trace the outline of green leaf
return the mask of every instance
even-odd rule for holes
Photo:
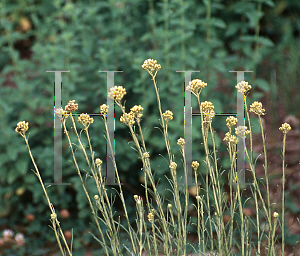
[[[248,25],[253,28],[258,24],[260,19],[262,18],[264,14],[261,12],[257,12],[256,10],[253,10],[246,12],[246,15],[249,19],[250,24]]]
[[[7,144],[6,150],[8,157],[11,161],[15,161],[17,158],[18,153],[19,149],[18,147],[17,147],[13,144],[9,144],[8,146]]]
[[[26,174],[24,178],[24,183],[28,184],[32,184],[38,181],[38,180],[35,174],[34,174],[31,170],[29,174],[28,172],[27,176]]]
[[[18,158],[18,162],[16,164],[16,168],[19,174],[20,173],[21,175],[25,175],[28,171],[29,158],[30,157],[24,154],[23,156],[22,154],[22,156]]]
[[[218,18],[211,18],[209,22],[210,25],[218,28],[224,28],[222,29],[226,28],[226,23],[222,20]]]
[[[261,99],[264,95],[264,93],[260,92],[254,92],[253,95],[253,100],[256,101],[260,101]]]
[[[272,42],[269,38],[263,37],[259,37],[258,40],[258,42],[262,44],[263,45],[271,47],[274,46],[273,40]]]
[[[10,161],[9,157],[6,155],[8,154],[2,153],[0,155],[0,167],[4,165],[6,163]]]
[[[221,73],[225,73],[227,69],[226,68],[222,60],[218,59],[212,59],[210,63],[211,67],[215,69]]]
[[[14,69],[13,65],[7,65],[3,68],[2,73],[4,75],[5,75],[14,71]]]
[[[203,0],[203,2],[205,5],[205,6],[209,5],[211,1],[209,0]]]
[[[7,182],[8,184],[12,184],[17,178],[18,176],[14,169],[10,169],[7,175]]]
[[[286,207],[294,214],[292,215],[296,215],[300,212],[300,208],[292,201],[287,201],[286,203]]]
[[[225,34],[227,37],[235,35],[238,31],[240,27],[240,23],[232,22],[227,26],[227,28]]]
[[[145,42],[149,40],[153,37],[151,33],[146,33],[142,36],[141,36],[139,40],[141,41],[139,42]]]
[[[32,112],[30,110],[26,109],[22,110],[22,111],[19,117],[20,120],[24,120],[26,121],[31,119],[32,117]]]
[[[251,36],[241,36],[240,39],[241,41],[248,42],[255,42],[256,40],[255,36],[249,35]]]
[[[254,8],[255,10],[255,6],[254,3],[242,1],[236,1],[231,7],[231,9],[235,11],[235,13],[242,14],[246,13],[253,10]]]
[[[263,45],[271,47],[272,46],[274,46],[274,43],[269,39],[264,37],[260,37],[256,38],[255,36],[242,36],[240,37],[241,41],[250,42],[256,42]]]
[[[271,7],[275,7],[275,5],[273,1],[271,0],[264,0],[263,3]]]
[[[261,3],[262,1],[262,3],[267,5],[271,7],[274,7],[275,5],[273,1],[271,0],[253,0],[253,2],[256,2]]]
[[[254,83],[254,85],[255,85],[259,88],[265,92],[269,92],[271,88],[270,87],[269,83],[264,79],[256,79]]]

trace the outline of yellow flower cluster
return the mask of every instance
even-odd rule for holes
[[[161,69],[161,65],[159,64],[157,64],[157,60],[150,59],[146,59],[148,60],[145,60],[141,67],[149,73],[151,74],[154,70],[160,71],[159,70]]]
[[[247,83],[249,82],[243,81],[242,81],[238,83],[235,88],[237,88],[238,92],[244,95],[253,87]]]
[[[154,215],[155,211],[152,209],[150,213],[147,215],[148,219],[149,222],[153,223],[154,221]]]
[[[98,168],[102,165],[102,160],[98,158],[96,158],[95,163]]]
[[[261,115],[265,115],[265,109],[262,108],[262,103],[260,102],[255,101],[255,102],[250,105],[250,107],[249,112],[253,112],[258,115],[260,116]]]
[[[129,126],[131,126],[135,123],[134,118],[134,114],[133,116],[132,112],[128,113],[125,113],[125,117],[124,114],[120,117],[120,121],[125,124]],[[127,121],[126,119],[127,117]]]
[[[173,112],[169,110],[166,110],[165,113],[162,114],[166,122],[167,122],[173,119]]]
[[[238,142],[238,138],[234,135],[230,135],[230,134],[228,131],[225,135],[224,139],[222,140],[235,144],[239,143]]]
[[[106,104],[102,104],[100,107],[100,113],[104,116],[106,116],[108,112],[108,106]]]
[[[76,111],[78,108],[78,104],[74,102],[76,101],[74,100],[70,101],[68,103],[65,107],[65,111],[67,111],[69,113]]]
[[[206,124],[210,123],[215,115],[214,108],[213,104],[211,102],[207,101],[203,102],[202,101],[201,106],[202,112],[204,116],[204,121]]]
[[[182,147],[185,145],[185,140],[183,138],[179,138],[177,141],[177,144]]]
[[[278,129],[281,131],[285,134],[289,132],[291,130],[291,126],[287,123],[286,123],[282,124],[282,126]]]
[[[144,115],[142,114],[143,108],[143,107],[135,105],[135,106],[131,108],[131,112],[134,117],[138,120],[140,120],[140,118]]]
[[[191,91],[194,95],[198,96],[204,87],[205,88],[207,85],[208,84],[199,79],[195,79],[191,81],[190,81],[188,86],[186,88],[187,91]],[[201,88],[201,91],[200,90]]]
[[[17,128],[16,126],[15,131],[21,135],[22,136],[24,136],[26,132],[28,129],[28,122],[22,121],[21,121],[17,123]]]
[[[170,162],[172,163],[169,165],[169,167],[171,170],[176,170],[177,166],[178,165],[174,162]]]
[[[249,133],[250,135],[250,132],[246,126],[240,126],[236,128],[235,127],[235,131],[236,135],[242,138],[246,137]]]
[[[54,213],[53,213],[50,215],[52,220],[55,220],[57,217],[58,216]]]
[[[206,113],[210,113],[213,109],[214,111],[214,107],[212,103],[208,101],[204,101],[206,102],[202,102],[201,105],[202,112]]]
[[[134,200],[135,200],[137,204],[141,205],[142,201],[142,198],[140,196],[136,195],[134,195]]]
[[[143,154],[143,158],[145,158],[145,159],[150,157],[150,156],[148,152],[144,152]]]
[[[111,88],[110,87],[110,92],[108,92],[108,97],[115,100],[116,102],[121,103],[122,98],[123,100],[124,95],[126,95],[126,89],[121,86],[115,86]]]
[[[198,169],[199,165],[200,165],[198,161],[193,161],[191,167],[192,165],[192,168],[196,171]]]
[[[230,116],[226,118],[226,125],[229,127],[235,126],[236,125],[238,120],[236,120],[238,119],[232,116]]]
[[[207,113],[205,111],[204,114],[205,118],[204,119],[205,124],[206,123],[210,123],[211,122],[215,115],[215,114],[214,110],[211,110],[211,111]]]
[[[84,125],[86,129],[87,128],[88,128],[90,124],[92,124],[94,121],[93,117],[92,119],[88,114],[81,114],[78,118],[78,122]]]

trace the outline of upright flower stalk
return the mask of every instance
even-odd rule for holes
[[[168,136],[167,133],[167,120],[165,126],[164,117],[161,107],[161,103],[159,94],[155,78],[158,72],[161,68],[161,64],[157,64],[157,60],[149,59],[147,59],[147,61],[146,59],[142,65],[142,68],[149,73],[152,78],[157,98],[159,112],[160,114],[160,119],[163,130],[165,142],[166,144],[170,163],[172,162],[172,158],[170,149]],[[170,120],[174,118],[172,116],[172,118]],[[172,113],[171,110],[170,113]]]
[[[188,215],[187,217],[188,212],[189,194],[188,190],[187,175],[187,170],[185,152],[185,141],[182,137],[177,140],[177,144],[181,147],[181,151],[180,149],[183,159],[184,170],[185,186],[185,207],[184,211],[182,232],[183,234],[183,244],[185,245],[187,241],[187,232],[188,234],[187,227],[187,221]],[[183,246],[184,250],[183,251],[184,255],[186,255],[186,246]]]
[[[201,127],[204,143],[205,152],[206,158],[206,166],[212,181],[213,194],[214,198],[216,214],[217,222],[218,247],[218,251],[221,256],[223,253],[223,241],[225,233],[224,232],[224,226],[221,220],[222,212],[222,196],[220,187],[218,170],[216,152],[214,138],[213,130],[211,124],[212,120],[215,116],[214,107],[212,103],[208,101],[202,102],[200,100],[200,95],[202,91],[208,84],[199,79],[193,79],[185,89],[190,92],[197,97],[201,118]],[[208,174],[206,177],[206,187],[207,199],[208,215],[210,224],[211,246],[213,250],[212,223],[212,219],[210,213],[210,205],[208,191]],[[208,133],[209,129],[211,134],[214,147],[213,149],[214,157],[214,169],[212,165],[209,154],[208,141]]]
[[[152,174],[150,164],[148,157],[145,157],[144,152],[143,152],[133,127],[136,121],[136,119],[140,119],[141,115],[141,108],[135,107],[128,113],[125,112],[125,107],[121,101],[126,93],[126,89],[121,86],[114,86],[111,90],[108,96],[114,99],[115,103],[121,108],[123,114],[120,119],[121,122],[128,126],[129,129],[137,150],[142,161],[143,165],[143,169],[146,173],[148,177],[153,188],[157,204],[159,208],[160,219],[162,224],[164,240],[164,252],[168,255],[170,249],[168,245],[168,238],[169,234],[168,231],[167,224],[162,206],[161,199],[158,193]],[[156,67],[157,71],[156,72],[160,69],[160,65]],[[151,70],[152,65],[148,70]],[[144,143],[144,150],[146,150]]]
[[[126,207],[125,200],[121,186],[121,182],[119,176],[115,159],[114,156],[112,160],[114,166],[117,179],[117,182],[119,186],[120,192],[120,196],[125,215],[126,220],[128,225],[130,238],[133,248],[134,252],[137,253],[137,249],[134,242],[133,233],[132,228],[129,221],[129,218]],[[126,89],[121,86],[116,86],[111,88],[109,93],[108,94],[109,97],[115,100],[115,101],[121,108],[125,115],[124,108],[121,104],[121,102],[123,98],[126,94]],[[111,152],[113,152],[112,143],[109,135],[107,123],[107,119],[106,119],[108,111],[108,106],[104,104],[100,106],[100,111],[103,117],[103,122],[104,120],[106,134],[107,138],[107,142],[109,145]],[[123,121],[127,123],[129,127],[132,122],[132,119],[130,122],[126,116]]]
[[[244,81],[242,81],[237,84],[236,89],[237,87],[238,92],[244,95],[244,102],[245,110],[247,117],[248,125],[250,133],[249,135],[250,137],[250,159],[248,159],[252,164],[253,162],[253,144],[252,131],[252,127],[249,115],[248,107],[247,102],[247,96],[252,87],[248,82]],[[256,217],[257,233],[258,237],[260,237],[260,224],[259,211],[259,207],[257,197],[257,188],[258,187],[254,186],[255,191],[254,192],[255,207],[256,213]],[[258,244],[257,249],[259,256],[261,252],[261,241],[262,240],[258,239]],[[254,179],[256,179],[254,169],[252,170]]]
[[[291,126],[289,124],[285,123],[278,129],[283,132],[283,147],[282,154],[283,158],[282,171],[283,171],[282,178],[282,256],[284,256],[284,238],[285,240],[284,226],[285,222],[284,221],[284,216],[285,198],[285,151],[286,137],[287,133],[291,130]]]
[[[235,117],[231,116],[226,118],[226,124],[229,130],[230,131],[225,134],[225,138],[223,140],[227,142],[229,151],[230,163],[229,181],[234,183],[238,181],[232,177],[237,177],[236,166],[236,147],[238,142],[238,138],[234,135],[231,135],[232,127],[236,125],[238,120]],[[236,201],[237,193],[235,193],[235,200],[233,197],[233,189],[231,184],[230,189],[230,219],[229,240],[229,248],[232,248],[233,230],[233,223],[234,213],[236,205]]]
[[[64,243],[68,253],[71,256],[72,254],[70,249],[67,243],[64,235],[62,230],[60,226],[60,222],[57,220],[57,216],[55,212],[55,208],[51,202],[45,187],[41,176],[30,149],[29,142],[28,144],[28,140],[26,137],[26,132],[28,131],[29,127],[29,126],[28,122],[22,121],[18,122],[17,126],[15,129],[16,132],[21,135],[24,139],[31,159],[34,166],[35,170],[36,171],[32,170],[39,180],[43,190],[49,207],[51,212],[51,220],[54,230],[55,234],[60,250],[62,253],[62,255],[66,255],[61,244],[59,236],[57,232],[57,226]]]
[[[244,223],[244,216],[242,203],[241,196],[239,181],[237,179],[237,192],[239,207],[241,222],[241,240],[242,252],[242,256],[246,255],[245,254],[245,244]],[[246,126],[240,126],[236,128],[235,127],[235,131],[236,135],[242,138],[245,138],[250,132],[247,128]]]
[[[274,246],[275,234],[276,229],[277,225],[278,218],[279,214],[276,212],[274,212],[273,215],[274,220],[274,224],[272,232],[271,247],[271,255],[276,255],[275,252],[276,254]]]
[[[261,131],[262,138],[263,142],[264,156],[264,166],[266,182],[267,195],[268,211],[268,220],[269,224],[268,237],[268,246],[270,249],[271,245],[270,243],[271,241],[271,216],[271,208],[269,188],[268,166],[267,157],[266,141],[266,137],[264,134],[263,126],[262,122],[261,115],[265,115],[265,109],[262,108],[262,103],[256,101],[250,105],[249,112],[252,112],[258,115]]]
[[[190,81],[187,87],[186,86],[186,90],[191,92],[197,99],[201,117],[201,129],[203,137],[206,155],[206,159],[207,163],[206,164],[206,168],[209,169],[208,165],[209,165],[208,151],[205,134],[208,132],[207,127],[204,131],[204,124],[202,107],[200,99],[200,95],[202,91],[207,85],[208,84],[199,79],[195,79],[191,81]],[[213,251],[213,236],[212,221],[210,211],[210,201],[208,191],[209,186],[208,185],[208,175],[206,175],[206,195],[207,203],[206,201],[208,212],[208,216],[210,228],[210,242],[211,248]],[[207,113],[209,113],[213,110],[213,106],[209,103],[206,110],[208,110]]]

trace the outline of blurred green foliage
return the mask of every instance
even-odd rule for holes
[[[18,121],[29,121],[29,143],[45,183],[53,181],[53,116],[54,74],[45,70],[70,70],[62,75],[62,106],[74,98],[79,105],[78,113],[99,113],[99,106],[106,102],[106,75],[99,70],[120,70],[124,73],[115,73],[115,85],[122,85],[127,89],[126,102],[127,112],[134,105],[140,105],[144,108],[143,127],[153,166],[160,178],[160,192],[169,186],[163,177],[168,171],[168,166],[162,156],[167,156],[160,131],[152,127],[159,127],[157,103],[153,86],[149,76],[141,67],[144,60],[150,58],[156,59],[162,68],[157,77],[163,112],[169,108],[174,114],[174,120],[168,125],[172,148],[178,162],[180,157],[176,140],[184,135],[183,126],[184,94],[184,75],[178,70],[200,70],[202,73],[192,73],[192,78],[200,78],[209,84],[203,92],[201,100],[211,100],[217,113],[234,113],[236,102],[236,75],[229,70],[254,70],[252,74],[246,73],[245,78],[254,88],[249,99],[258,100],[266,93],[275,91],[276,84],[270,83],[270,72],[286,69],[282,57],[284,53],[291,66],[290,73],[278,72],[281,85],[296,88],[299,63],[293,53],[299,53],[299,21],[300,1],[257,1],[210,0],[196,1],[170,0],[150,1],[118,1],[114,0],[92,1],[77,0],[73,1],[3,0],[1,4],[0,70],[0,124],[2,133],[0,147],[1,190],[0,217],[9,217],[10,223],[27,224],[26,232],[40,232],[43,228],[34,229],[38,223],[47,223],[49,214],[40,185],[31,170],[33,168],[23,139],[13,131]],[[66,139],[63,138],[63,182],[72,182],[72,186],[54,186],[47,188],[51,199],[57,210],[65,208],[71,209],[71,218],[87,219],[90,213],[72,162]],[[119,122],[120,110],[116,109],[115,137],[116,157],[122,181],[129,203],[133,193],[142,193],[143,189],[140,185],[141,164],[135,151],[130,149],[128,128]],[[106,156],[106,142],[103,136],[104,125],[97,115],[90,131],[96,156],[104,160]],[[216,116],[214,123],[220,152],[226,152],[221,141],[226,129],[224,118]],[[193,159],[202,160],[200,130],[193,127]],[[35,225],[28,224],[23,216],[32,212],[36,217]],[[220,164],[224,170],[228,167],[228,161],[220,159]],[[193,117],[193,124],[197,124],[197,117]]]

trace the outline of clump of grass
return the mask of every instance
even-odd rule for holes
[[[136,229],[130,222],[115,159],[112,159],[119,188],[118,194],[121,200],[127,226],[121,224],[121,220],[115,217],[112,210],[113,202],[106,187],[106,178],[102,174],[102,159],[94,159],[94,153],[89,134],[89,126],[93,124],[93,118],[86,114],[79,115],[78,122],[82,125],[88,141],[88,147],[84,147],[78,134],[75,120],[72,114],[78,107],[74,100],[69,102],[64,109],[58,111],[62,118],[64,130],[68,140],[75,167],[91,210],[99,234],[92,234],[103,249],[104,255],[192,255],[252,255],[252,250],[257,255],[279,255],[276,246],[279,216],[271,203],[269,194],[268,167],[265,140],[261,117],[265,112],[260,102],[255,102],[251,104],[248,111],[247,100],[247,95],[251,88],[247,82],[243,81],[237,84],[238,92],[244,94],[244,102],[247,115],[248,126],[240,126],[235,128],[233,134],[233,128],[237,123],[237,118],[231,116],[226,119],[226,124],[229,130],[226,134],[224,140],[228,145],[228,149],[231,165],[227,173],[230,184],[229,200],[225,200],[224,191],[220,179],[225,172],[220,173],[217,158],[212,122],[215,115],[213,103],[207,101],[201,102],[200,97],[207,84],[199,79],[192,80],[186,88],[196,97],[201,115],[201,129],[205,154],[205,161],[201,166],[207,173],[204,186],[196,185],[195,207],[197,214],[197,223],[192,223],[188,215],[190,201],[187,178],[187,169],[192,167],[196,184],[200,174],[198,161],[193,161],[192,166],[187,166],[185,155],[185,140],[181,138],[177,140],[183,160],[184,178],[183,190],[178,183],[178,167],[173,156],[168,134],[168,124],[173,118],[173,114],[170,110],[162,111],[156,76],[161,67],[156,60],[148,59],[143,63],[142,68],[149,73],[156,93],[162,131],[168,155],[168,161],[170,172],[170,178],[166,177],[170,183],[173,199],[166,205],[163,197],[159,194],[151,166],[150,156],[144,139],[141,121],[143,114],[142,106],[133,106],[128,113],[122,100],[126,94],[126,89],[121,86],[112,87],[108,95],[122,111],[120,121],[128,127],[133,141],[142,163],[144,175],[145,201],[138,195],[133,195],[136,205]],[[251,125],[249,115],[249,111],[255,113],[259,120],[264,148],[265,166],[265,176],[267,200],[265,200],[255,173],[255,163],[253,157]],[[34,173],[38,177],[47,200],[51,213],[51,221],[58,245],[63,255],[72,255],[72,246],[67,243],[56,215],[55,209],[48,196],[37,166],[31,153],[26,134],[29,125],[24,121],[17,124],[16,132],[24,138],[35,169]],[[242,198],[242,189],[239,182],[236,161],[236,151],[238,140],[244,140],[249,138],[249,148],[244,142],[244,148],[253,178],[251,189],[253,197],[247,198],[246,203]],[[82,172],[76,159],[66,124],[66,120],[70,120],[82,152],[89,167],[90,177],[94,180],[97,191],[97,195],[91,195],[82,176]],[[284,190],[285,168],[284,160],[286,135],[291,128],[286,122],[279,128],[283,133],[283,175],[281,228],[282,232],[282,256],[284,252]],[[112,144],[108,131],[107,120],[108,106],[104,104],[99,107],[105,127],[107,142],[112,151]],[[256,222],[245,214],[245,204],[252,199],[255,206]],[[188,236],[191,225],[195,225],[198,237],[198,244],[191,244],[188,240]],[[128,243],[124,244],[120,237],[121,232],[128,234]],[[209,148],[208,139],[212,140],[212,148]],[[212,195],[208,192],[212,189]],[[267,223],[262,227],[261,223]]]

